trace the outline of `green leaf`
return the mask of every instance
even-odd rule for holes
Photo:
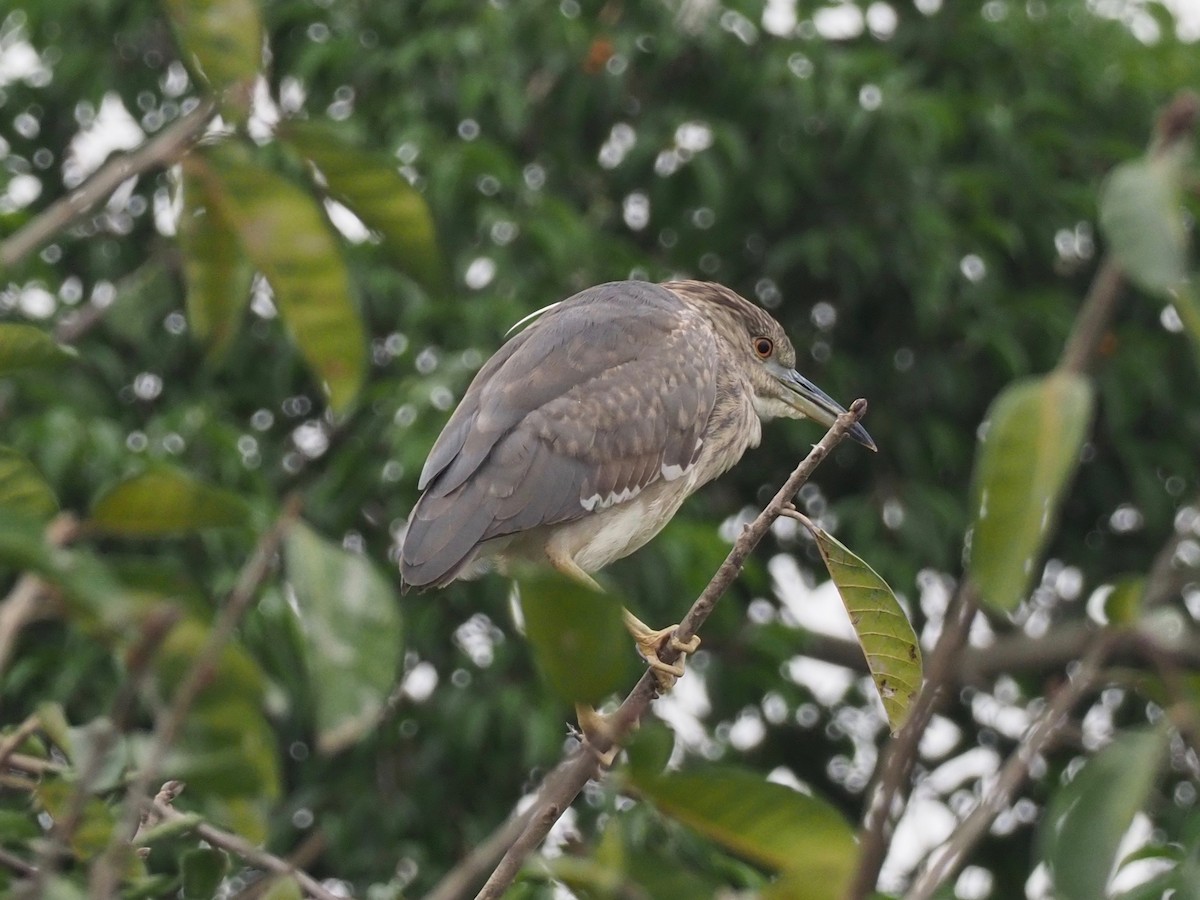
[[[1176,286],[1170,293],[1171,302],[1177,313],[1191,342],[1194,356],[1200,366],[1200,294],[1198,294],[1194,280]]]
[[[1119,580],[1114,584],[1111,591],[1104,601],[1104,612],[1109,624],[1120,626],[1135,624],[1140,616],[1145,590],[1145,579],[1140,577],[1128,577]]]
[[[1099,223],[1117,260],[1132,281],[1145,290],[1164,295],[1187,279],[1187,230],[1183,210],[1180,186],[1186,160],[1186,149],[1182,144],[1164,154],[1123,163],[1111,172],[1101,189],[1099,204]]]
[[[182,882],[182,896],[188,900],[209,900],[217,895],[217,890],[229,868],[229,860],[225,853],[217,848],[201,847],[184,852],[181,862]]]
[[[351,293],[348,273],[334,238],[315,200],[287,179],[253,162],[240,147],[227,145],[209,150],[202,159],[215,173],[219,189],[212,192],[225,218],[233,224],[248,258],[270,283],[279,312],[311,370],[327,393],[333,410],[343,413],[352,404],[364,380],[366,368],[366,340],[363,325]]]
[[[182,160],[182,186],[183,206],[177,235],[182,249],[188,319],[193,333],[209,345],[211,356],[218,357],[223,354],[238,332],[249,299],[254,268],[244,252],[232,225],[225,217],[217,198],[220,188],[208,166],[198,162],[196,156],[190,155]]]
[[[755,773],[728,767],[706,767],[700,770],[656,776],[629,772],[633,784],[657,808],[737,854],[773,872],[807,873],[794,900],[841,900],[853,872],[857,853],[852,829],[845,819],[828,803],[763,779]]]
[[[380,235],[397,268],[418,280],[431,292],[438,293],[446,288],[445,268],[438,248],[434,223],[425,199],[398,171],[394,160],[382,154],[374,154],[346,144],[334,128],[313,123],[292,120],[280,129],[279,135],[316,166],[332,196],[347,206],[371,229]]]
[[[30,369],[56,367],[75,360],[78,356],[73,349],[56,343],[48,333],[34,326],[18,323],[0,323],[0,376]]]
[[[299,884],[293,876],[288,875],[274,878],[267,890],[261,896],[261,900],[303,900],[304,895]]]
[[[95,503],[88,523],[89,527],[107,534],[125,537],[148,538],[184,534],[207,528],[239,526],[246,524],[250,509],[240,495],[204,483],[177,469],[163,466],[151,469],[119,483],[103,494]]]
[[[32,464],[22,455],[11,448],[0,446],[0,508],[12,510],[41,522],[48,520],[58,509],[58,503],[51,488]]]
[[[539,669],[554,691],[566,701],[595,704],[629,682],[632,642],[622,622],[621,604],[614,596],[596,592],[555,572],[531,571],[520,574],[517,581],[526,634],[533,647]]]
[[[1075,466],[1086,435],[1093,408],[1093,390],[1087,378],[1063,371],[1045,376],[1020,380],[1007,387],[994,401],[987,415],[986,432],[977,455],[972,488],[975,519],[970,539],[968,571],[980,591],[983,601],[994,610],[1009,611],[1016,607],[1025,594],[1043,549],[1065,486]]]
[[[812,531],[825,564],[840,594],[864,654],[875,685],[884,706],[892,732],[898,731],[904,723],[922,680],[922,660],[917,636],[889,586],[873,569],[832,536],[813,526]]]
[[[287,579],[295,593],[300,612],[305,657],[315,697],[319,750],[330,754],[351,745],[374,724],[396,680],[402,649],[402,629],[398,599],[392,580],[384,576],[368,558],[325,541],[301,523],[290,528],[284,547]]]
[[[215,92],[224,95],[223,110],[241,122],[249,111],[250,90],[259,71],[262,56],[263,30],[259,5],[255,0],[163,0],[184,58],[199,80],[206,81]]]
[[[1115,864],[1118,846],[1137,812],[1142,809],[1156,781],[1167,747],[1168,731],[1161,729],[1126,731],[1086,762],[1071,781],[1058,789],[1049,802],[1039,835],[1042,855],[1051,872],[1056,896],[1064,900],[1093,900],[1106,895],[1105,888]]]

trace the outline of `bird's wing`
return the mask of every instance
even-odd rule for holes
[[[715,401],[715,339],[704,322],[669,291],[651,284],[628,282],[597,286],[562,303],[504,346],[481,370],[433,448],[421,479],[425,492],[412,513],[402,553],[405,581],[417,585],[441,582],[461,565],[479,542],[543,525],[569,522],[610,505],[628,500],[656,481],[683,477],[699,458],[702,433]]]

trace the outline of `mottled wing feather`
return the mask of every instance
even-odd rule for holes
[[[482,369],[436,443],[421,477],[425,492],[412,513],[402,552],[402,572],[409,585],[440,583],[450,580],[480,542],[546,525],[572,521],[633,496],[665,476],[682,477],[699,457],[702,432],[715,403],[715,347],[711,333],[673,293],[651,284],[619,283],[592,288],[557,306],[503,347]]]

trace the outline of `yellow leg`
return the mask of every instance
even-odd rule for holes
[[[651,665],[663,691],[669,690],[673,686],[676,679],[684,674],[684,660],[687,654],[696,652],[701,643],[699,637],[694,635],[689,641],[684,642],[675,637],[676,625],[661,629],[652,629],[625,608],[622,613],[626,627],[634,638],[640,655]],[[680,654],[679,661],[670,665],[659,658],[659,653],[665,646],[669,646]]]
[[[587,704],[577,703],[575,707],[578,722],[586,744],[596,756],[602,766],[606,768],[611,767],[619,751],[614,742],[607,718],[602,715],[593,707]],[[601,752],[599,746],[608,746],[608,750]]]
[[[603,588],[585,571],[576,564],[573,559],[565,555],[554,553],[547,548],[547,558],[553,568],[562,574],[582,584],[599,593],[604,593]]]

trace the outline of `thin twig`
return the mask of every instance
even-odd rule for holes
[[[22,858],[12,853],[5,849],[0,848],[0,866],[8,869],[14,873],[24,878],[31,878],[37,874],[37,870],[35,866]]]
[[[216,102],[206,97],[196,107],[152,138],[130,152],[114,155],[76,189],[53,203],[17,232],[0,244],[0,269],[11,268],[111,195],[122,183],[153,168],[173,163],[201,136],[215,112]]]
[[[1070,712],[1085,694],[1098,682],[1102,667],[1113,645],[1111,633],[1099,633],[1073,677],[1061,685],[1049,703],[1005,763],[992,785],[969,815],[954,830],[951,837],[931,856],[927,865],[906,896],[906,900],[928,900],[943,883],[957,872],[970,852],[987,831],[997,816],[1012,803],[1014,795],[1027,779],[1031,763],[1048,748],[1068,722]]]
[[[553,826],[590,780],[598,774],[600,758],[623,743],[649,709],[652,701],[657,695],[658,681],[649,669],[614,713],[606,719],[604,731],[579,747],[546,777],[529,811],[527,825],[512,843],[477,896],[477,900],[497,900],[514,879],[527,857],[536,850]],[[855,401],[793,472],[784,485],[756,518],[745,527],[722,564],[674,632],[679,642],[686,645],[709,616],[716,602],[738,576],[746,559],[818,466],[866,412],[867,402],[861,399]],[[669,664],[675,662],[680,653],[668,644],[660,653],[660,659]]]
[[[342,900],[312,876],[283,859],[256,846],[240,836],[220,829],[204,821],[199,821],[190,829],[201,839],[240,858],[255,868],[281,875],[292,876],[308,895],[323,900]],[[147,801],[141,809],[152,818],[161,823],[174,823],[191,817],[180,812],[167,803],[156,799]]]
[[[847,897],[851,900],[862,900],[873,893],[882,867],[893,828],[910,790],[912,773],[916,763],[920,740],[933,716],[951,695],[951,689],[957,682],[957,665],[977,607],[977,599],[973,585],[964,581],[954,593],[947,608],[941,632],[927,660],[924,686],[917,696],[904,726],[888,743],[882,752],[868,806],[859,833],[859,863]]]
[[[14,730],[0,741],[0,769],[4,768],[10,756],[23,741],[40,727],[41,723],[39,715],[35,713],[29,716]]]
[[[221,609],[206,640],[179,685],[169,707],[159,718],[145,757],[129,787],[121,819],[105,852],[92,867],[92,895],[107,897],[112,893],[118,869],[117,857],[136,829],[143,806],[149,799],[149,786],[157,777],[167,753],[174,742],[194,702],[213,677],[221,654],[272,568],[281,543],[300,512],[300,498],[293,494],[285,502],[283,509],[273,525],[263,534]]]
[[[42,599],[48,590],[46,583],[40,576],[26,571],[17,581],[13,588],[0,604],[0,674],[4,671],[19,631],[38,614]],[[45,542],[56,547],[69,543],[78,534],[78,521],[71,513],[59,513],[45,528]]]

